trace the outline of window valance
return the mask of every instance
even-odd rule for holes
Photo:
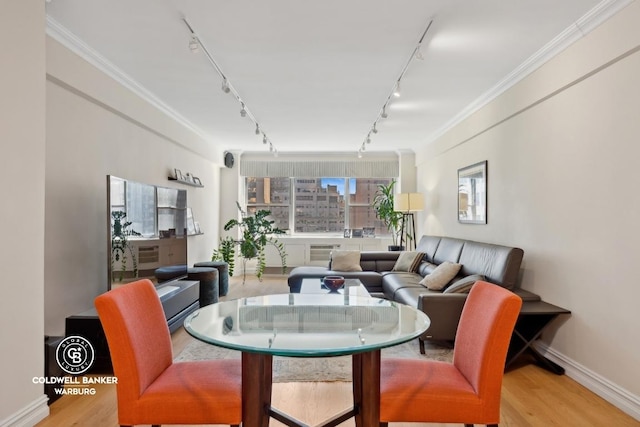
[[[365,178],[376,178],[395,177],[399,176],[399,161],[398,156],[394,154],[377,156],[370,159],[345,159],[326,157],[326,155],[317,155],[311,154],[275,158],[271,155],[242,155],[240,161],[240,175],[254,177],[342,177]],[[309,160],[314,157],[318,159]]]

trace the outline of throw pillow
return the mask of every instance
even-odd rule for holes
[[[432,273],[424,277],[419,283],[431,290],[442,290],[457,274],[462,266],[461,264],[453,263],[446,261],[439,265]]]
[[[362,271],[360,264],[360,251],[354,250],[336,250],[332,251],[331,268],[334,271],[354,272],[358,271]]]
[[[478,274],[473,274],[458,280],[446,288],[442,293],[468,293],[475,282],[480,280],[482,281],[486,280],[485,276]]]
[[[392,270],[392,271],[415,272],[418,268],[423,259],[425,254],[421,252],[411,251],[403,251],[399,256]]]

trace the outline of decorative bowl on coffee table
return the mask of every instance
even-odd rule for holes
[[[343,276],[326,276],[321,280],[323,280],[323,284],[329,289],[330,293],[337,293],[339,289],[340,289],[344,286],[345,280]]]

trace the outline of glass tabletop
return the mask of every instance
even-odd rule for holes
[[[247,352],[296,357],[315,357],[345,355],[375,350],[409,341],[421,335],[430,326],[430,320],[424,313],[410,306],[378,298],[335,294],[297,294],[291,293],[253,297],[216,303],[199,309],[185,319],[184,325],[189,334],[202,341],[222,347]]]

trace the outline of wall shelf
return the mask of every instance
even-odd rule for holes
[[[183,184],[195,187],[204,187],[204,185],[195,183],[184,179],[180,179],[170,176],[168,176],[168,180],[172,181],[176,181],[182,184]]]

